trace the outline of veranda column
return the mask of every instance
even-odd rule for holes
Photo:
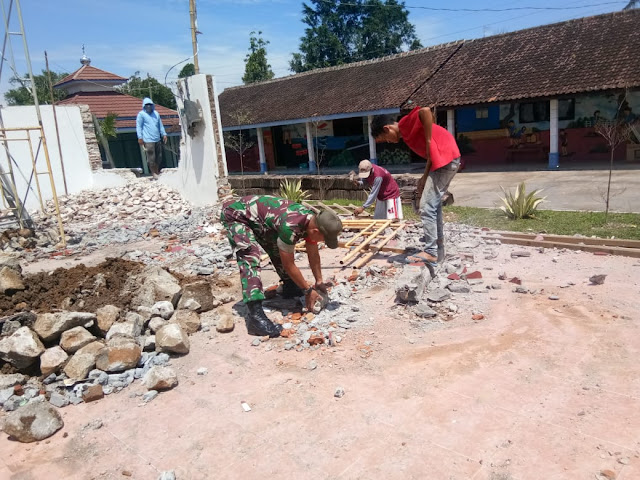
[[[550,99],[550,144],[548,164],[548,169],[559,169],[558,136],[559,138],[558,124],[558,99]]]
[[[454,137],[454,139],[456,135],[455,130],[455,110],[453,109],[448,109],[447,112],[447,129]]]
[[[260,173],[267,173],[267,168],[265,150],[264,146],[263,129],[260,127],[257,128],[257,135],[259,151]]]
[[[373,164],[377,164],[377,155],[376,144],[375,140],[371,134],[371,127],[373,116],[369,115],[367,118],[368,122],[368,127],[369,149],[369,159]]]
[[[306,122],[306,128],[307,146],[309,162],[309,172],[316,172],[316,163],[315,158],[314,143],[312,133],[312,126],[311,122]]]

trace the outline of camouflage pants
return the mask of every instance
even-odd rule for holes
[[[239,218],[238,211],[227,208],[222,209],[221,220],[228,233],[227,237],[231,246],[234,250],[239,268],[244,302],[264,300],[263,287],[260,276],[260,258],[261,254],[259,246],[263,248],[268,255],[275,269],[281,280],[285,281],[290,278],[284,269],[277,244],[277,234],[255,236],[256,234],[247,221]]]

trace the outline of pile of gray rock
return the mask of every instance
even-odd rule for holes
[[[150,393],[145,396],[144,401],[150,400],[160,391],[174,387],[177,383],[177,375],[168,365],[171,355],[183,355],[190,352],[190,335],[201,329],[209,329],[210,325],[202,323],[200,315],[234,299],[229,296],[214,297],[209,281],[198,281],[181,286],[175,277],[161,267],[149,266],[131,280],[136,286],[132,291],[132,304],[126,312],[114,305],[106,305],[93,312],[80,312],[66,311],[36,314],[24,312],[3,319],[2,336],[0,340],[0,359],[20,373],[0,376],[0,404],[7,412],[40,400],[43,395],[55,407],[96,400],[111,393],[120,391],[137,379],[141,379]],[[228,323],[225,315],[222,323]]]

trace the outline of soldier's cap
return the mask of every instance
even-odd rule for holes
[[[362,160],[359,164],[359,177],[365,179],[363,178],[368,178],[372,170],[372,163],[368,160]]]
[[[328,210],[323,210],[316,215],[316,222],[318,229],[323,235],[325,244],[330,248],[334,249],[338,247],[338,236],[343,228],[341,220],[335,213]]]

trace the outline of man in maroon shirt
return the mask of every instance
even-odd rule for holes
[[[365,185],[371,189],[369,196],[363,205],[353,210],[356,216],[360,214],[376,201],[376,205],[373,219],[402,219],[403,216],[400,191],[396,181],[386,169],[373,164],[368,160],[362,160],[359,165],[359,182],[355,182],[355,173],[353,172],[352,178],[355,183],[361,185]]]
[[[429,107],[416,107],[398,122],[392,121],[386,116],[375,116],[371,125],[371,133],[377,142],[398,143],[401,139],[413,151],[426,160],[425,172],[418,182],[417,193],[420,197],[419,208],[425,234],[426,252],[431,270],[444,260],[445,255],[442,210],[442,198],[460,165],[460,153],[454,137],[445,129],[434,123],[434,117]]]

